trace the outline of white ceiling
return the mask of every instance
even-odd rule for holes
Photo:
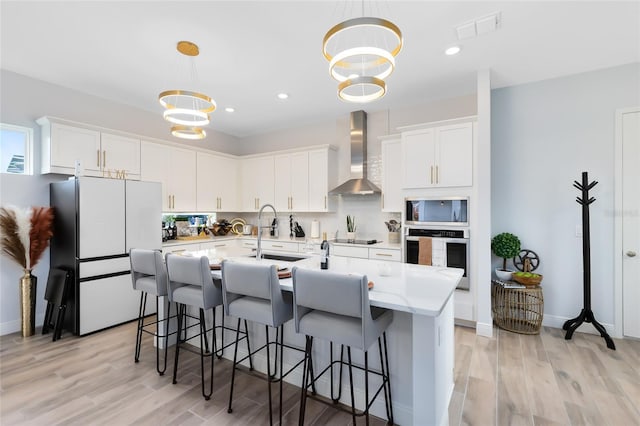
[[[175,82],[180,56],[174,48],[179,40],[190,40],[200,45],[200,56],[195,60],[200,90],[215,99],[219,107],[212,115],[211,128],[239,137],[336,118],[361,107],[340,101],[336,95],[336,83],[328,74],[328,65],[321,52],[321,39],[329,28],[344,19],[360,16],[362,2],[330,1],[85,1],[1,1],[1,68],[160,114],[157,96],[162,90],[184,88]],[[550,2],[366,1],[364,14],[389,19],[402,29],[405,45],[397,60],[396,72],[388,79],[388,92],[384,99],[365,105],[371,111],[411,105],[475,92],[476,70],[491,67],[493,88],[513,85],[640,61],[640,2]],[[495,32],[459,42],[463,51],[455,57],[445,57],[443,50],[456,42],[455,26],[496,11],[501,11],[502,26]],[[280,91],[291,94],[286,102],[275,98]],[[236,113],[224,112],[226,106],[234,106]]]

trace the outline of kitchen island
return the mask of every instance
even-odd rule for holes
[[[369,280],[374,282],[374,287],[369,294],[371,305],[394,310],[394,320],[387,332],[392,391],[395,422],[404,425],[439,425],[448,424],[448,405],[453,389],[454,343],[453,294],[463,272],[459,269],[435,267],[343,257],[330,257],[330,270],[336,272],[366,274]],[[296,262],[250,258],[250,250],[238,248],[225,248],[189,252],[184,254],[195,256],[207,256],[213,265],[225,259],[236,262],[276,264],[280,267],[296,267],[319,269],[319,256],[309,256]],[[314,364],[318,368],[328,363],[329,343],[318,341],[314,348]],[[284,339],[287,343],[300,347],[304,347],[304,337],[295,333],[292,321],[285,325]],[[364,401],[363,377],[355,376],[356,405],[362,409]],[[250,328],[253,346],[264,342],[263,327]],[[372,414],[385,418],[384,398],[379,397],[371,409]],[[329,379],[317,383],[318,394],[329,396]],[[298,353],[285,354],[284,362],[292,366],[301,357]],[[343,380],[342,402],[349,406],[348,380]],[[297,386],[301,385],[301,371],[287,377],[287,381]],[[378,351],[371,348],[371,368],[379,368]],[[266,358],[254,357],[254,365],[259,370],[266,370]],[[292,278],[280,280],[282,290],[293,291]],[[213,278],[221,278],[221,271],[212,271]],[[355,357],[354,363],[362,364],[362,354]],[[225,342],[232,337],[232,333],[226,333]],[[233,351],[228,351],[224,356],[230,358]],[[245,349],[241,343],[239,354]],[[370,384],[372,390],[377,381]],[[236,323],[228,320],[228,324]]]

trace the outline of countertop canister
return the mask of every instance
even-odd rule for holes
[[[311,238],[319,238],[320,236],[320,226],[318,221],[317,220],[313,220],[311,224]]]

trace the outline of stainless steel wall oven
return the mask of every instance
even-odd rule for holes
[[[468,291],[470,287],[469,273],[470,267],[469,215],[468,198],[462,197],[442,197],[438,198],[422,197],[405,198],[404,227],[404,259],[405,263],[417,264],[422,263],[447,267],[459,268],[464,270],[464,275],[457,288]],[[421,247],[429,247],[429,252],[420,255],[421,239],[429,239],[428,244]]]

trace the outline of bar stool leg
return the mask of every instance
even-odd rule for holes
[[[208,353],[210,352],[209,348],[208,339],[206,331],[206,327],[205,327],[203,332],[201,328],[201,333],[205,334],[204,335],[204,337],[205,353],[209,354]],[[200,324],[206,324],[205,322],[204,311],[203,309],[199,309],[199,312]]]
[[[283,411],[282,407],[283,401],[283,377],[282,379],[283,371],[283,352],[284,348],[283,343],[283,324],[280,327],[280,371],[279,394],[279,424],[282,425],[282,415]],[[276,349],[277,352],[277,346]]]
[[[366,425],[369,426],[369,387],[368,384],[369,380],[368,372],[369,374],[368,365],[368,351],[364,352],[365,375],[365,411]]]
[[[383,335],[384,348],[385,358],[385,362],[387,374],[387,382],[389,398],[388,402],[390,415],[389,420],[391,424],[394,424],[393,416],[392,401],[391,389],[390,380],[390,373],[388,359],[387,345],[386,332],[384,332]]]
[[[388,420],[391,418],[389,404],[387,384],[388,386],[388,373],[385,369],[385,365],[383,353],[382,348],[381,337],[378,338],[378,343],[380,362],[381,370],[383,378],[383,388],[385,400],[385,407]]]
[[[179,355],[180,344],[181,340],[179,337],[179,333],[181,329],[184,314],[185,306],[181,304],[176,304],[178,313],[177,323],[178,337],[176,341],[175,353],[174,358],[174,365],[173,378],[172,383],[175,384],[177,383],[177,375]]]
[[[157,371],[161,377],[163,376],[166,370],[167,366],[167,359],[168,337],[168,332],[169,328],[168,325],[170,316],[171,308],[171,304],[169,304],[167,313],[167,317],[163,320],[164,324],[164,336],[159,336],[156,332],[156,365]],[[164,345],[163,351],[164,357],[163,367],[161,370],[160,367],[159,355],[160,349],[160,342],[162,338]],[[159,308],[159,301],[157,296],[156,298],[156,320],[158,319],[157,316],[160,311]],[[160,328],[158,323],[156,323],[156,329]]]
[[[344,345],[341,345],[340,354],[339,382],[338,393],[337,397],[334,396],[334,386],[333,381],[334,383],[333,362],[333,342],[330,342],[330,375],[331,397],[332,401],[337,404],[341,398],[342,382],[343,365],[343,361]]]
[[[271,382],[272,379],[270,366],[269,333],[268,326],[265,325],[266,348],[267,358],[267,380],[266,380],[268,388],[269,410],[269,421],[270,425],[273,425],[272,414],[272,405]],[[276,350],[277,353],[277,347]]]
[[[247,322],[248,321],[244,320],[245,331],[246,335],[247,348],[249,356],[249,359],[250,371],[253,371],[253,363],[250,346],[249,336]]]
[[[206,341],[206,324],[204,320],[204,313],[202,309],[200,311],[200,352],[201,374],[201,384],[202,394],[205,400],[209,400],[211,396],[213,389],[213,375],[214,371],[213,354],[210,355],[211,359],[210,376],[210,386],[208,394],[205,391],[205,376],[204,361],[205,353],[203,350],[203,345]]]
[[[232,376],[231,381],[229,398],[228,413],[232,413],[233,411],[232,409],[233,393],[235,377],[235,373],[237,362],[238,343],[240,330],[240,322],[242,321],[238,318],[236,334],[236,342],[234,350],[234,356],[232,368]],[[245,331],[246,329],[246,320],[245,322]],[[248,333],[247,338],[248,340]]]
[[[348,345],[347,349],[348,363],[349,376],[350,382],[350,388],[351,402],[353,425],[355,426],[356,424],[355,402],[354,393],[353,379],[352,366],[351,353],[351,349]]]
[[[306,403],[308,382],[308,368],[309,364],[308,361],[311,355],[312,349],[313,337],[309,336],[305,336],[306,340],[304,360],[303,367],[303,382],[301,392],[300,408],[299,417],[299,426],[304,426],[304,420],[306,407]]]
[[[135,362],[138,363],[140,354],[141,346],[142,333],[145,309],[146,305],[146,298],[147,292],[141,292],[140,299],[139,312],[137,324],[137,330],[135,351],[134,358]]]

